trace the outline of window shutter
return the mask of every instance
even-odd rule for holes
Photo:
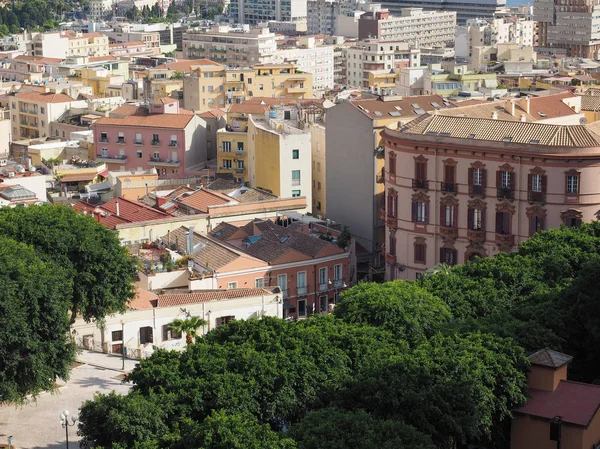
[[[503,214],[500,212],[496,212],[496,233],[501,234],[502,234]]]
[[[516,173],[514,172],[509,172],[509,179],[510,181],[509,186],[511,190],[515,190],[516,188]]]
[[[547,187],[547,177],[546,175],[542,175],[541,178],[541,187],[542,193],[546,193]]]
[[[168,336],[168,325],[163,325],[162,328],[162,341],[166,341],[169,339]]]
[[[503,213],[503,229],[505,234],[511,234],[511,214],[507,213]]]
[[[425,224],[428,224],[429,222],[429,204],[425,204]]]
[[[496,188],[500,189],[502,186],[502,171],[497,171],[496,174]]]
[[[532,215],[529,219],[529,235],[530,237],[534,235],[536,231],[536,217]]]
[[[485,210],[481,210],[481,230],[484,231],[486,230],[486,210],[484,209]]]
[[[449,184],[454,184],[454,169],[455,167],[450,165],[446,165],[445,168],[445,182]]]
[[[481,173],[482,175],[482,187],[485,188],[486,186],[487,171],[486,169],[482,169]]]
[[[474,220],[473,213],[474,215],[474,210],[473,208],[469,208],[468,211],[468,223],[467,225],[469,230],[475,229],[474,228]]]
[[[532,182],[533,176],[532,174],[528,174],[528,188],[527,186],[528,192],[531,192],[532,190],[533,185]]]
[[[446,216],[445,205],[441,204],[440,205],[440,225],[445,226],[447,225],[446,220]]]
[[[439,257],[440,263],[445,263],[445,248],[440,248],[440,255]]]
[[[452,206],[453,211],[452,220],[452,225],[453,227],[457,227],[458,211],[458,206]]]
[[[393,213],[392,217],[396,218],[397,216],[398,197],[394,195],[392,198],[392,207],[393,205],[392,213]]]
[[[416,222],[417,220],[417,204],[416,202],[412,202],[412,222]]]
[[[565,175],[565,194],[566,194],[570,193],[568,191],[568,183],[569,175]]]
[[[542,217],[540,219],[540,230],[545,230],[545,219],[546,218]]]
[[[469,168],[468,171],[468,185],[471,186],[473,185],[473,178],[474,180],[473,172],[473,168]]]

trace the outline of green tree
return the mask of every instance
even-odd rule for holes
[[[0,332],[0,403],[24,401],[29,394],[36,395],[41,391],[51,389],[57,377],[67,380],[69,364],[74,361],[75,349],[69,338],[68,299],[63,292],[72,288],[72,281],[65,271],[50,261],[43,261],[32,247],[2,236],[0,242]]]
[[[173,332],[178,333],[185,333],[186,337],[186,344],[189,345],[193,343],[198,334],[199,329],[207,324],[207,322],[199,317],[191,317],[184,319],[176,319],[169,323],[168,328]]]
[[[0,208],[0,234],[33,246],[38,254],[45,260],[54,262],[65,270],[70,279],[63,290],[64,297],[70,299],[71,323],[75,321],[77,314],[81,314],[85,320],[98,319],[110,314],[125,311],[127,301],[134,297],[135,291],[132,282],[136,269],[136,265],[113,231],[107,229],[91,217],[79,213],[65,206],[44,205],[22,208]]]

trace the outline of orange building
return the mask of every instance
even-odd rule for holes
[[[548,349],[544,349],[532,354],[529,358],[531,365],[528,375],[529,384],[528,401],[524,406],[514,411],[514,417],[511,430],[511,449],[595,449],[600,447],[600,390],[600,386],[575,382],[567,380],[567,366],[573,357]]]

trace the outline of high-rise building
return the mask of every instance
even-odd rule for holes
[[[457,15],[457,24],[464,25],[468,19],[485,18],[492,18],[496,12],[500,11],[506,6],[506,0],[386,0],[382,2],[382,6],[390,11],[392,14],[399,15],[401,8],[414,7],[422,8],[426,10],[447,11],[456,11]]]
[[[538,24],[538,46],[542,49],[552,52],[556,50],[562,50],[569,56],[595,59],[600,49],[600,7],[595,0],[584,0],[576,2],[564,2],[560,0],[534,0],[534,19]]]
[[[281,0],[263,1],[231,0],[229,8],[231,16],[236,19],[237,23],[254,25],[258,23],[272,20],[277,21],[287,21],[291,22],[306,21],[307,15],[307,0]]]

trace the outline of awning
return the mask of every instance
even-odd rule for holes
[[[111,186],[110,182],[106,181],[105,182],[90,184],[85,186],[87,192],[98,192],[104,190],[108,191],[109,189],[110,191]]]

